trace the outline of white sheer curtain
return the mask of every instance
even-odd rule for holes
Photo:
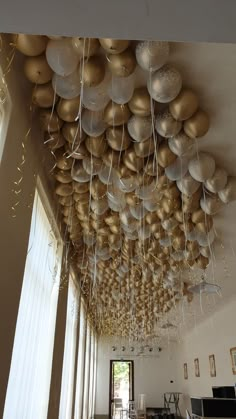
[[[59,419],[71,419],[72,415],[74,380],[75,357],[76,353],[76,344],[78,327],[79,309],[79,293],[78,288],[75,283],[72,276],[70,274],[69,283],[67,309],[66,329],[65,342],[63,364],[62,382],[59,415]]]
[[[4,411],[4,419],[22,418],[27,419],[47,419],[51,372],[57,307],[60,278],[62,247],[61,242],[46,213],[41,196],[37,190],[35,194],[30,233],[29,242],[19,308],[14,342],[11,365]]]
[[[95,336],[93,330],[91,333],[91,341],[90,360],[90,367],[89,386],[89,391],[88,406],[89,418],[92,418],[93,414],[93,389],[94,371],[94,352],[95,346],[94,348],[95,342]]]
[[[88,419],[89,407],[89,389],[90,369],[90,358],[91,338],[91,331],[90,326],[88,321],[87,324],[87,329],[86,344],[85,363],[84,382],[84,386],[83,405],[83,419]]]
[[[83,405],[84,381],[84,364],[85,360],[86,328],[86,318],[84,306],[83,302],[81,300],[80,311],[80,320],[79,337],[78,360],[77,365],[76,388],[75,404],[75,408],[74,419],[81,419],[82,415]]]

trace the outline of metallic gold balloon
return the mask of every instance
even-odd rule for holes
[[[73,38],[72,39],[72,45],[75,51],[81,58],[84,57],[89,57],[95,55],[98,51],[100,47],[100,44],[97,38],[87,38],[75,37]]]
[[[47,44],[48,40],[46,36],[34,35],[19,34],[15,34],[11,37],[13,38],[13,43],[20,52],[27,56],[37,56],[41,54],[45,51]]]
[[[88,191],[87,192],[81,193],[74,193],[73,197],[75,202],[81,202],[86,203],[84,202],[89,202],[89,197],[90,195]],[[73,186],[74,188],[74,185]]]
[[[120,160],[120,153],[109,148],[103,155],[102,158],[103,161],[106,166],[111,167],[113,168],[118,167]]]
[[[55,191],[57,195],[62,196],[68,196],[72,195],[73,191],[73,189],[72,184],[61,184],[61,183],[57,185]]]
[[[67,158],[63,148],[58,150],[57,149],[55,153],[56,159],[56,165],[59,169],[64,170],[70,170],[72,166],[73,161],[71,158]]]
[[[142,87],[135,89],[132,97],[128,104],[131,111],[134,114],[142,117],[149,116],[151,112],[151,100],[150,96],[146,87]]]
[[[191,213],[199,209],[200,205],[199,201],[190,201],[188,202],[184,202],[182,206],[182,209],[184,213]]]
[[[177,198],[180,194],[180,192],[176,185],[175,184],[169,187],[165,190],[164,191],[164,195],[165,197],[170,199]]]
[[[52,112],[51,109],[42,109],[41,111],[40,109],[39,120],[41,127],[44,131],[49,131],[47,132],[52,133],[58,131],[59,131],[63,123],[56,113],[57,112]]]
[[[101,83],[105,76],[105,66],[103,61],[101,57],[95,56],[93,56],[85,60],[83,70],[81,74],[82,76],[82,82],[85,86],[89,87],[93,87],[96,86]]]
[[[206,216],[205,220],[199,223],[196,223],[196,229],[201,232],[204,233],[205,233],[209,232],[212,228],[213,224],[213,220],[211,216]]]
[[[122,125],[127,123],[131,115],[131,113],[127,104],[123,105],[120,105],[110,101],[104,111],[104,121],[109,125],[113,127],[116,126]]]
[[[158,224],[160,227],[160,224],[159,219],[156,213],[155,212],[151,212],[147,214],[145,218],[145,220],[146,220],[148,224],[152,225],[154,224]]]
[[[177,251],[180,250],[184,250],[185,248],[186,240],[184,234],[180,235],[182,236],[174,237],[172,243],[173,248]]]
[[[153,158],[153,157],[149,159],[148,160],[144,167],[144,172],[150,176],[157,176],[158,178],[162,176],[164,172],[163,168],[158,164],[157,163],[156,158]]]
[[[113,234],[120,234],[120,230],[121,232],[120,227],[121,226],[114,225],[110,225],[110,229]]]
[[[143,167],[144,163],[144,159],[140,157],[138,157],[132,147],[127,150],[124,153],[122,157],[123,157],[123,161],[126,166],[131,170],[135,172],[139,172]]]
[[[135,69],[136,65],[136,61],[135,56],[132,50],[128,49],[123,52],[119,54],[112,54],[107,56],[108,67],[113,75],[117,77],[127,77],[133,73]]]
[[[182,89],[178,96],[170,103],[169,108],[172,115],[177,121],[183,121],[188,119],[193,116],[193,114],[197,111],[199,103],[197,95],[191,89],[185,88],[183,89]]]
[[[161,137],[169,138],[173,137],[179,133],[182,127],[182,123],[180,121],[176,121],[168,110],[164,110],[164,111],[158,113],[156,117],[156,121],[155,124],[156,130]]]
[[[205,270],[209,264],[209,260],[208,258],[203,256],[204,255],[201,255],[197,258],[196,263],[197,267],[201,268],[199,269],[203,269]]]
[[[60,148],[65,145],[65,140],[61,132],[54,132],[50,134],[48,133],[46,133],[45,137],[44,142],[51,150],[55,150]]]
[[[166,143],[167,142],[162,142],[159,147],[158,152],[157,158],[159,163],[161,167],[165,168],[172,164],[176,160],[177,156],[173,153],[172,152]]]
[[[100,38],[99,41],[101,45],[105,51],[111,54],[119,54],[121,53],[129,47],[130,41],[126,40],[118,40],[107,38]]]
[[[166,212],[164,208],[159,208],[156,212],[157,215],[160,220],[162,221],[166,219],[168,217]],[[156,238],[156,235],[155,236]]]
[[[48,108],[53,106],[53,104],[57,102],[58,98],[54,91],[52,86],[50,82],[45,84],[38,85],[33,89],[32,98],[32,103],[36,105],[43,108]]]
[[[53,73],[52,69],[49,66],[46,59],[45,55],[44,54],[36,57],[30,57],[26,58],[24,66],[24,72],[29,81],[37,85],[39,84],[43,84],[47,83],[52,80]]]
[[[88,151],[84,143],[82,143],[78,145],[73,146],[72,144],[67,143],[65,147],[67,154],[68,155],[73,158],[77,160],[82,160],[86,157],[88,157],[90,156]]]
[[[103,135],[100,136],[96,137],[87,137],[85,141],[86,146],[89,152],[94,156],[98,158],[101,158],[104,154],[106,151],[108,147],[108,145]]]
[[[141,199],[140,199],[132,192],[130,193],[126,193],[125,196],[126,201],[129,206],[135,207],[135,206],[140,204],[142,202]]]
[[[208,131],[209,130],[210,124],[209,117],[207,113],[199,109],[193,116],[184,122],[184,130],[187,135],[191,138],[196,138],[204,136]]]
[[[140,142],[135,142],[134,145],[134,149],[137,156],[140,157],[144,158],[149,156],[153,154],[155,150],[155,145],[153,137],[150,137],[150,138],[144,141]]]
[[[190,232],[194,230],[195,226],[191,221],[185,221],[184,223],[179,225],[180,229],[184,232]]]
[[[180,208],[181,204],[180,198],[179,200],[178,198],[173,199],[163,198],[161,202],[162,207],[165,211],[166,213],[170,215],[174,212]]]
[[[80,128],[80,126],[78,122],[74,122],[70,123],[66,123],[63,125],[62,132],[63,135],[68,142],[74,145],[74,146],[79,144],[84,141],[84,140],[86,136],[84,132]]]
[[[92,197],[96,200],[104,198],[106,195],[107,189],[106,185],[105,185],[97,178],[95,178],[91,184],[90,190],[91,192]]]
[[[61,99],[58,103],[56,108],[58,115],[63,121],[68,122],[74,122],[78,117],[80,105],[80,96],[78,96],[72,99]]]
[[[117,151],[121,151],[126,150],[129,146],[131,142],[131,139],[128,132],[127,128],[124,126],[118,126],[116,127],[109,127],[106,131],[106,138],[110,147],[113,149]]]
[[[74,180],[73,184],[74,192],[77,193],[87,193],[85,192],[89,191],[89,184],[90,186],[89,182],[84,182],[82,183],[76,182]]]
[[[61,170],[59,170],[55,172],[54,175],[56,179],[57,180],[61,183],[70,183],[72,182],[72,178],[71,177],[70,172]]]
[[[207,213],[206,215],[205,212],[201,209],[198,210],[192,213],[192,217],[191,218],[193,223],[197,224],[200,223],[204,222],[208,217]]]

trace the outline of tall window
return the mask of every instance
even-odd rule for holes
[[[67,309],[66,330],[64,355],[61,393],[60,406],[59,419],[71,419],[72,413],[73,398],[74,380],[75,357],[76,353],[76,344],[78,327],[79,307],[79,292],[71,274],[69,281]]]
[[[77,371],[76,386],[75,409],[74,419],[81,419],[82,415],[83,402],[84,382],[84,365],[85,359],[86,337],[86,319],[84,307],[84,306],[81,300],[80,313],[80,326],[79,343],[78,354]]]
[[[28,250],[23,281],[14,342],[10,373],[9,378],[4,413],[4,419],[22,418],[27,419],[46,419],[47,415],[51,374],[53,347],[60,278],[62,247],[58,232],[50,221],[45,209],[46,199],[42,195],[41,187],[36,190],[33,209],[29,241]]]

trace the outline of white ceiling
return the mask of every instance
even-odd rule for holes
[[[40,0],[23,0],[19,1],[11,0],[1,0],[0,22],[1,32],[29,33],[92,37],[106,37],[136,39],[153,39],[177,41],[224,42],[236,42],[235,20],[236,4],[235,0],[100,0]]]

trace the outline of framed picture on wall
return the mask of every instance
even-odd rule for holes
[[[212,377],[216,377],[216,370],[215,357],[212,353],[212,355],[209,355],[210,372],[210,376]]]
[[[194,361],[195,372],[195,376],[198,377],[200,377],[200,371],[199,360],[197,357]]]
[[[235,376],[236,374],[236,347],[232,348],[230,350],[232,365],[232,371]]]
[[[187,380],[188,378],[188,370],[187,363],[184,363],[184,379]]]

